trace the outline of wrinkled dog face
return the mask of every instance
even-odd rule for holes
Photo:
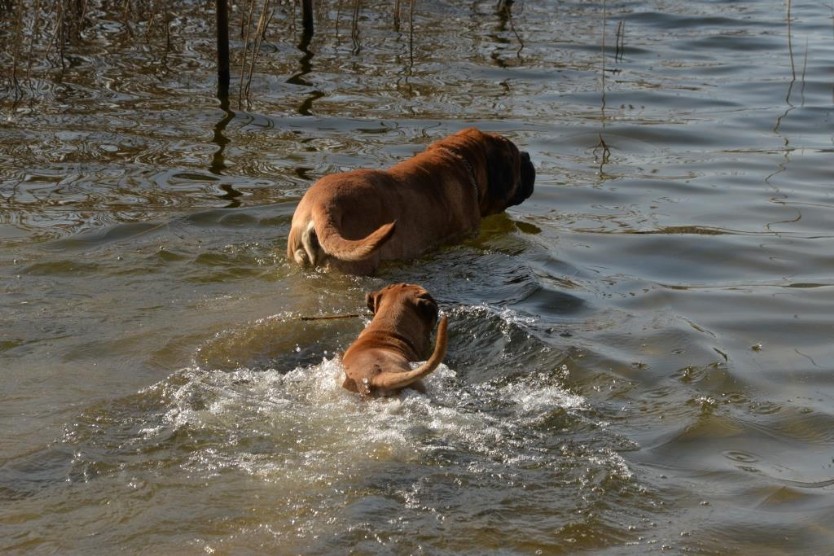
[[[528,152],[521,150],[520,187],[516,190],[516,195],[512,200],[510,206],[519,204],[531,196],[533,192],[536,173]]]
[[[493,214],[501,212],[508,207],[520,204],[533,194],[535,178],[535,169],[528,153],[523,151],[519,151],[515,144],[502,136],[494,134],[487,134],[489,145],[487,149],[488,194],[489,204],[486,214]]]

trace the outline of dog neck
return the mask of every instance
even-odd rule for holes
[[[470,183],[474,192],[475,205],[480,211],[480,198],[481,200],[480,190],[474,168],[467,158],[459,153],[448,147],[442,145],[437,147],[438,149],[450,154],[461,161],[465,166]]]

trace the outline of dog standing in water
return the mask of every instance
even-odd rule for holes
[[[447,319],[445,315],[438,320],[438,305],[428,292],[420,286],[407,284],[394,284],[367,295],[367,303],[374,316],[371,322],[348,348],[342,358],[346,377],[342,386],[365,397],[394,395],[407,386],[425,392],[421,379],[434,371],[445,356],[447,347]],[[431,348],[430,335],[437,322],[437,329],[435,345],[427,361],[412,371],[410,363],[423,360]]]
[[[534,189],[535,171],[528,154],[519,150],[514,143],[500,135],[468,128],[433,143],[425,151],[386,170],[357,170],[323,176],[305,193],[294,213],[288,239],[287,258],[303,266],[319,266],[357,275],[374,274],[382,260],[413,259],[442,244],[457,242],[478,232],[482,218],[521,203],[531,195]]]

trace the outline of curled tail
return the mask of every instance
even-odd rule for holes
[[[316,266],[329,256],[342,261],[353,262],[365,260],[374,254],[394,233],[396,221],[384,224],[379,227],[364,238],[353,240],[344,238],[338,228],[327,216],[319,219],[313,217],[307,224],[300,233],[300,238],[298,232],[291,233],[290,241],[291,246],[288,250],[298,264]]]
[[[373,377],[370,385],[372,389],[391,390],[396,390],[405,388],[434,371],[442,361],[445,356],[447,349],[447,316],[443,315],[438,325],[435,343],[435,347],[433,352],[427,361],[417,368],[407,372],[383,372]]]
[[[394,233],[396,221],[388,223],[382,225],[365,237],[357,240],[350,240],[343,237],[340,231],[331,221],[327,221],[319,228],[317,240],[324,252],[333,257],[343,261],[360,261],[368,258],[386,242]]]

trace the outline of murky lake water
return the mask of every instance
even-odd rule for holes
[[[583,2],[516,2],[509,21],[489,2],[417,2],[411,48],[407,16],[395,31],[389,3],[367,2],[354,34],[347,2],[320,7],[318,32],[303,52],[285,9],[278,7],[251,83],[251,103],[227,118],[214,97],[212,14],[204,4],[175,4],[166,33],[137,21],[128,35],[121,10],[94,2],[82,41],[67,48],[64,70],[53,48],[34,60],[19,103],[6,87],[0,131],[0,377],[0,550],[18,552],[338,553],[435,554],[688,551],[699,553],[828,553],[834,545],[834,195],[831,164],[834,148],[834,4],[795,3],[789,25],[784,2],[642,1],[607,5]],[[535,193],[526,203],[486,222],[481,237],[415,262],[387,267],[374,279],[303,272],[284,260],[285,241],[294,205],[316,177],[341,169],[388,166],[467,124],[505,133],[530,153],[539,173]],[[419,282],[435,295],[450,318],[450,354],[423,394],[365,403],[340,388],[338,355],[367,322],[360,319],[301,321],[301,316],[360,312],[365,292],[395,281]],[[5,67],[14,35],[3,26]]]

